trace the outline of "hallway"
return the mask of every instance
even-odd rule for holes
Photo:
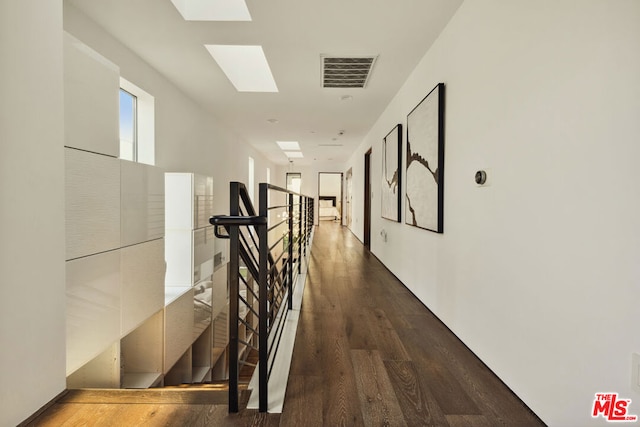
[[[316,231],[289,381],[286,402],[280,425],[292,426],[299,425],[332,426],[342,425],[439,426],[536,426],[545,425],[430,312],[344,227],[323,221]]]
[[[545,425],[395,278],[346,228],[331,222],[324,222],[316,228],[283,414],[262,414],[247,410],[231,415],[226,414],[226,406],[207,404],[111,404],[57,403],[30,425],[51,426],[102,425],[193,426],[206,425],[331,426],[348,425],[371,426],[385,425],[392,426],[540,426]]]

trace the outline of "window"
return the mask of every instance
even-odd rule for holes
[[[154,97],[140,88],[124,79],[120,77],[120,158],[127,160],[153,165],[155,164],[154,111]]]
[[[137,97],[121,88],[120,90],[120,120],[120,158],[132,161],[137,162],[137,132],[136,128],[137,120],[136,116],[137,108]]]

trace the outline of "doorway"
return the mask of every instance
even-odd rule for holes
[[[318,176],[318,220],[319,226],[323,222],[329,221],[341,223],[343,214],[342,203],[342,186],[343,174],[339,172],[320,172]]]
[[[286,172],[286,189],[297,193],[301,193],[301,173],[290,172]]]
[[[345,195],[345,207],[344,212],[343,225],[346,225],[350,230],[352,225],[352,181],[353,177],[352,168],[351,168],[346,172],[345,181],[345,187],[344,191]]]
[[[364,245],[367,249],[370,249],[371,243],[370,244],[371,236],[371,192],[370,169],[372,148],[371,148],[365,153],[364,176],[364,237],[363,235]]]

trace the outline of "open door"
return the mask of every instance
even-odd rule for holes
[[[371,186],[370,173],[371,155],[372,151],[370,148],[365,154],[364,177],[365,184],[364,193],[364,246],[368,249],[370,249],[371,232]]]
[[[343,174],[340,172],[319,172],[318,179],[318,225],[328,221],[341,223],[343,214],[342,203],[342,186]]]
[[[350,230],[352,225],[352,209],[351,211],[352,203],[352,167],[346,172],[345,181],[345,215],[343,219],[343,225],[346,225]]]

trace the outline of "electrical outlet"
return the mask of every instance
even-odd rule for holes
[[[640,354],[632,353],[632,371],[631,388],[636,391],[640,393]]]

